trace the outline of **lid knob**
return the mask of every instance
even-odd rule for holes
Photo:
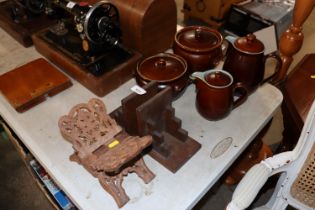
[[[258,40],[254,34],[249,34],[245,36],[238,38],[234,43],[235,48],[242,52],[252,54],[259,54],[264,52],[264,45],[259,39]]]
[[[254,42],[252,41],[256,40],[256,36],[255,35],[251,33],[251,34],[246,35],[246,38],[249,43]]]
[[[201,38],[202,30],[199,28],[198,27],[195,31],[195,39],[197,40]]]
[[[155,62],[155,66],[159,69],[165,69],[166,67],[166,60],[162,58],[159,59],[159,60]]]

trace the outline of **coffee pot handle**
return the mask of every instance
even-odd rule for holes
[[[239,91],[237,92],[241,94],[240,95],[234,102],[233,100],[233,109],[237,107],[246,101],[248,96],[248,92],[247,88],[241,83],[239,82],[235,84],[233,88],[233,97],[238,89]]]
[[[221,46],[221,48],[223,56],[226,56],[227,51],[230,45],[232,45],[233,46],[235,41],[237,38],[238,37],[230,36],[226,36],[223,40],[223,42]]]
[[[262,84],[266,82],[268,82],[274,78],[280,70],[282,66],[282,61],[279,55],[275,53],[271,53],[267,55],[266,55],[264,59],[265,59],[264,62],[266,67],[266,63],[267,59],[271,58],[275,59],[277,63],[273,74],[268,77],[264,79],[263,78]]]

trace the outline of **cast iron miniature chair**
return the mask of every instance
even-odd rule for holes
[[[239,210],[247,208],[255,198],[261,188],[270,176],[278,173],[282,173],[276,186],[274,193],[267,204],[257,209],[269,210],[279,210],[284,209],[289,205],[290,205],[298,209],[308,210],[315,209],[315,99],[308,115],[301,134],[297,144],[293,151],[285,152],[281,153],[269,158],[254,166],[248,171],[235,190],[231,201],[228,205],[227,210]]]
[[[134,172],[147,183],[151,181],[155,176],[147,167],[140,153],[152,143],[152,136],[146,136],[142,137],[134,136],[129,136],[110,116],[106,114],[106,108],[103,102],[97,99],[92,99],[86,104],[79,104],[73,107],[68,115],[61,117],[59,121],[59,127],[64,138],[72,143],[75,153],[71,155],[70,160],[75,161],[81,164],[94,176],[98,178],[103,187],[115,200],[118,206],[121,207],[130,200],[126,193],[122,186],[123,178],[130,172]]]

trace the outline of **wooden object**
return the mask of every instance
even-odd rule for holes
[[[152,135],[154,141],[152,148],[149,153],[152,157],[168,169],[174,173],[183,165],[200,149],[201,145],[193,139],[188,136],[188,131],[181,129],[181,121],[175,117],[175,110],[171,107],[172,99],[172,89],[168,87],[160,91],[159,90],[157,83],[152,82],[145,86],[146,94],[142,95],[132,94],[122,100],[122,106],[111,114],[113,116],[119,121],[129,134],[142,136],[147,135]]]
[[[163,52],[171,47],[173,42],[177,24],[177,12],[175,0],[110,0],[118,9],[120,16],[120,23],[123,35],[123,42],[126,46],[140,52],[144,57],[161,52]]]
[[[279,151],[284,151],[291,150],[296,144],[302,130],[308,112],[313,101],[315,97],[315,82],[313,78],[312,80],[312,75],[315,75],[315,54],[308,54],[301,60],[288,76],[286,81],[283,86],[282,90],[284,97],[284,101],[282,105],[284,127],[283,136],[283,140],[281,145]]]
[[[133,56],[126,61],[127,62],[122,63],[113,69],[107,72],[100,76],[95,76],[86,70],[86,69],[60,50],[55,48],[53,45],[43,40],[40,35],[49,29],[45,29],[37,33],[32,36],[35,47],[39,52],[58,66],[64,71],[79,82],[88,89],[96,95],[102,97],[118,87],[131,78],[136,67],[137,61],[141,58],[140,54],[132,50],[130,50]]]
[[[52,96],[58,93],[71,86],[72,84],[69,78],[55,68],[45,60],[41,58],[33,61],[8,72],[0,76],[0,90],[12,106],[19,112],[23,112],[41,102],[45,100],[46,96]]]
[[[47,15],[43,14],[31,17],[25,17],[27,18],[23,21],[19,23],[15,22],[13,18],[12,19],[12,14],[11,9],[15,3],[15,2],[11,0],[7,0],[7,1],[0,2],[0,27],[2,28],[21,44],[25,47],[30,47],[33,43],[31,37],[31,35],[53,24],[56,20],[53,19],[48,17]]]
[[[242,1],[244,0],[218,0],[214,1],[210,0],[184,0],[183,12],[184,14],[184,20],[187,20],[191,18],[202,20],[204,22],[214,27],[214,28],[218,28],[222,26],[225,15],[228,11],[233,3],[237,3]]]
[[[155,176],[147,167],[140,154],[144,148],[148,147],[152,142],[152,136],[146,136],[142,137],[130,136],[121,130],[123,129],[106,113],[106,108],[103,102],[98,99],[92,99],[86,104],[78,104],[72,108],[68,115],[61,117],[59,121],[59,127],[63,137],[72,143],[75,153],[69,158],[73,161],[76,161],[81,164],[94,176],[98,178],[102,186],[115,200],[120,208],[130,200],[122,186],[123,177],[131,172],[135,172],[145,183],[149,183]]]
[[[296,0],[295,2],[293,14],[293,20],[291,25],[285,33],[281,37],[279,45],[280,55],[283,63],[282,67],[273,81],[274,84],[278,84],[282,82],[285,78],[288,70],[293,60],[293,56],[301,49],[303,42],[304,37],[302,30],[302,26],[307,18],[313,10],[315,4],[315,0]]]
[[[287,72],[293,60],[293,56],[301,49],[304,37],[302,30],[302,26],[312,11],[315,5],[315,0],[304,0],[306,1],[296,0],[293,13],[293,20],[291,25],[285,33],[281,37],[279,45],[280,55],[283,63],[282,67],[273,82],[275,84],[282,86],[282,90],[284,95],[284,103],[282,104],[282,108],[284,125],[283,138],[279,151],[280,152],[289,150],[293,148],[297,141],[304,123],[305,117],[311,105],[311,102],[315,97],[313,89],[314,85],[313,86],[314,81],[309,77],[314,74],[314,62],[311,60],[315,58],[314,54],[306,55],[287,77]]]

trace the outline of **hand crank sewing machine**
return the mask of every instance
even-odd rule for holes
[[[86,2],[80,2],[78,3],[66,0],[60,0],[58,1],[49,1],[47,7],[51,9],[55,7],[64,9],[70,16],[70,18],[64,18],[59,20],[57,24],[51,26],[33,35],[33,41],[35,46],[38,51],[97,95],[102,96],[116,88],[132,76],[131,71],[140,57],[138,53],[121,45],[121,30],[119,26],[119,15],[115,6],[109,2],[101,1],[93,5]]]

